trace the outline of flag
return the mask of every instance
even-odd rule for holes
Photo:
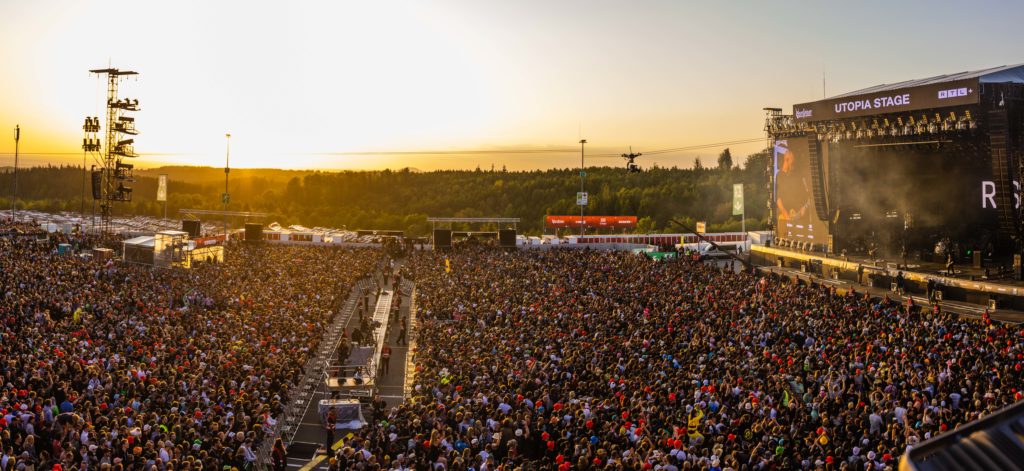
[[[450,273],[451,269],[450,265],[450,261],[446,256],[445,261],[445,271],[446,273]]]
[[[161,202],[167,202],[167,174],[160,174],[158,177],[158,187],[157,192],[156,201]]]
[[[744,199],[743,184],[734,184],[733,189],[733,194],[732,215],[744,215]]]

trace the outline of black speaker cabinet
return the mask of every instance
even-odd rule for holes
[[[102,171],[98,170],[91,171],[92,193],[94,200],[98,200],[102,199]]]
[[[516,247],[516,238],[517,234],[516,230],[512,230],[499,230],[499,243],[501,247]]]
[[[452,230],[445,230],[437,229],[433,231],[433,244],[435,249],[440,248],[452,248]]]
[[[254,242],[261,241],[263,233],[263,228],[261,224],[251,223],[245,223],[245,241],[250,242]]]
[[[195,238],[200,237],[201,233],[201,222],[198,220],[182,220],[182,231],[187,232],[190,238]]]

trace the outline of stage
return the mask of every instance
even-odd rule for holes
[[[890,290],[898,273],[902,271],[905,281],[905,292],[923,300],[927,298],[928,282],[932,281],[942,301],[962,302],[979,306],[983,309],[1024,311],[1024,282],[1005,276],[998,279],[985,279],[985,270],[962,265],[954,265],[955,276],[945,276],[945,265],[908,259],[906,268],[902,264],[902,260],[891,260],[853,256],[841,257],[820,252],[812,252],[793,249],[753,245],[749,252],[752,264],[764,266],[772,266],[787,270],[841,283],[845,282],[855,288],[862,286]]]
[[[782,108],[767,108],[766,129],[772,143],[772,162],[769,167],[771,195],[768,204],[773,233],[771,247],[756,246],[751,249],[752,263],[814,275],[822,279],[892,290],[901,270],[905,292],[925,299],[934,291],[940,302],[955,301],[996,309],[1024,310],[1024,282],[1019,281],[1024,248],[1024,214],[1020,204],[1024,145],[1024,63],[879,85],[793,106],[792,114],[783,114]],[[953,274],[946,274],[946,259],[955,261]]]

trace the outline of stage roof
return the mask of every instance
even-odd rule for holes
[[[153,248],[155,245],[155,238],[152,236],[141,236],[133,238],[122,241],[125,246],[133,246]]]
[[[974,71],[969,71],[932,77],[921,79],[909,80],[892,84],[884,84],[830,97],[829,99],[848,97],[873,93],[896,90],[913,87],[950,82],[960,80],[977,78],[980,83],[1017,83],[1024,84],[1024,63],[1015,65],[1007,65]]]
[[[905,81],[870,87],[838,95],[822,100],[794,105],[793,111],[796,122],[810,122],[914,111],[918,110],[979,104],[981,84],[1000,83],[1024,84],[1024,63]]]

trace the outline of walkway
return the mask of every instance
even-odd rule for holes
[[[370,279],[359,280],[352,288],[346,300],[342,303],[342,307],[329,324],[315,352],[306,363],[303,376],[283,414],[278,419],[273,431],[261,445],[258,454],[258,463],[269,463],[270,452],[275,438],[281,437],[285,443],[291,443],[305,415],[312,409],[315,413],[316,408],[309,406],[318,400],[315,391],[322,378],[327,359],[330,358],[342,336],[345,328],[355,312],[364,289],[374,289],[374,281]]]
[[[385,343],[392,348],[389,374],[377,378],[379,396],[386,402],[388,409],[397,406],[403,401],[407,371],[407,353],[410,347],[396,344],[402,319],[408,320],[413,299],[414,285],[409,281],[403,281],[396,292],[391,285],[392,279],[386,280],[378,300],[373,316],[376,321],[382,307],[391,305],[392,297],[401,297],[401,307],[397,316],[393,314],[383,333],[386,339]],[[317,387],[312,393],[313,406],[304,414],[292,441],[286,444],[288,448],[288,469],[301,471],[326,470],[328,465],[327,455],[316,453],[327,436],[314,404],[322,399],[329,398],[329,394],[321,387]],[[331,445],[332,450],[337,450],[345,440],[359,431],[347,430],[339,430],[334,433],[336,441]],[[367,421],[381,420],[373,417],[370,408],[364,404],[363,413]],[[413,337],[411,327],[406,339]],[[401,265],[400,261],[395,267],[396,274]]]

